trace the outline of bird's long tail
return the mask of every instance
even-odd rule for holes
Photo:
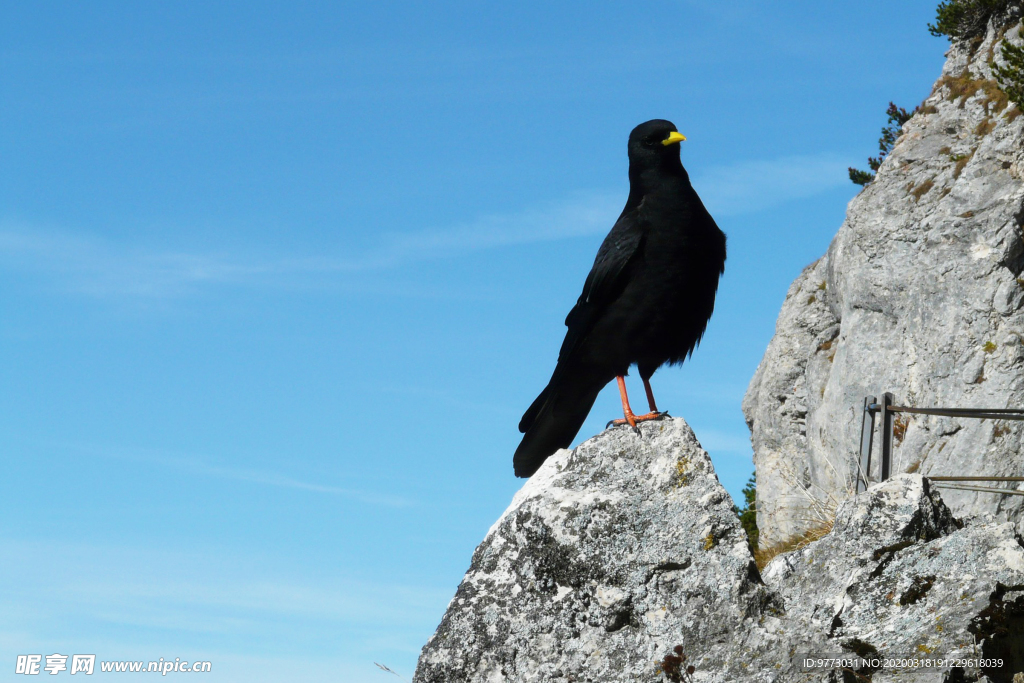
[[[600,391],[610,379],[596,373],[564,373],[556,369],[552,379],[526,412],[518,426],[524,436],[514,455],[513,461],[515,474],[519,477],[528,477],[535,473],[545,459],[561,448],[567,448],[575,437],[589,413]]]

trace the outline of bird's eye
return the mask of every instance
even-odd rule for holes
[[[644,147],[653,147],[655,142],[652,138],[648,137],[646,137],[641,140]]]

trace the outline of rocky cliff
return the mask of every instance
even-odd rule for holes
[[[797,551],[777,557],[760,573],[709,458],[683,419],[642,423],[640,437],[625,427],[608,430],[571,451],[559,451],[526,483],[474,553],[471,564],[438,629],[423,649],[413,683],[613,682],[698,681],[977,681],[1011,682],[1013,672],[1024,671],[1024,550],[1012,524],[986,517],[958,522],[925,478],[905,473],[841,504],[831,534]],[[957,667],[951,661],[931,668],[901,669],[870,663],[875,656],[998,657],[1005,665],[983,669]],[[804,665],[807,657],[860,654],[869,660],[848,672]]]
[[[846,219],[824,257],[806,268],[789,289],[769,347],[749,387],[743,406],[752,435],[757,479],[758,522],[762,545],[771,545],[807,531],[832,515],[837,504],[853,495],[863,398],[891,390],[900,404],[923,407],[1024,407],[1024,241],[1024,116],[995,85],[991,64],[1000,62],[1002,40],[1020,43],[1017,18],[990,25],[982,39],[954,44],[932,92],[908,123],[874,179],[849,205]],[[898,471],[931,474],[1024,475],[1020,423],[914,416],[897,423],[894,465]],[[949,490],[942,494],[956,515],[990,512],[1019,521],[1024,497]]]

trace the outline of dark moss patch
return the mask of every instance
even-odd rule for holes
[[[639,622],[631,605],[627,605],[613,614],[605,626],[605,630],[610,633],[619,631],[627,627],[639,627]]]
[[[914,578],[910,586],[899,598],[899,605],[904,606],[914,604],[924,597],[931,590],[936,578],[933,574],[926,576],[918,576]]]
[[[996,683],[1012,683],[1013,672],[1024,671],[1024,594],[1011,601],[1006,599],[1006,593],[1024,591],[1024,585],[1007,586],[997,582],[996,590],[990,595],[989,605],[970,621],[968,628],[981,648],[983,659],[1001,659],[1004,665],[1000,668],[982,668],[982,672]]]
[[[692,563],[691,558],[686,558],[682,563],[672,562],[664,562],[652,568],[652,576],[656,573],[676,571],[684,570],[690,567]]]
[[[539,524],[526,527],[523,532],[526,547],[530,548],[530,556],[524,561],[532,567],[537,589],[542,593],[556,594],[559,586],[565,586],[578,590],[593,581],[603,582],[605,575],[598,563],[578,563],[571,560],[575,553],[573,549],[558,542],[544,525]]]
[[[847,651],[852,652],[862,658],[867,659],[872,659],[877,658],[879,653],[876,647],[869,643],[858,638],[853,638],[843,643],[842,648]],[[872,676],[880,667],[866,665],[855,670],[849,669],[843,669],[843,683],[863,683],[863,681],[870,681]]]
[[[881,575],[885,568],[894,558],[896,553],[916,543],[916,539],[909,539],[877,549],[873,552],[872,559],[876,561],[881,560],[874,570],[869,574],[869,578],[876,578]]]

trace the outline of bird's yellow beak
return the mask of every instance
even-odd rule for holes
[[[666,139],[661,142],[665,146],[678,143],[686,140],[685,136],[673,130]]]

